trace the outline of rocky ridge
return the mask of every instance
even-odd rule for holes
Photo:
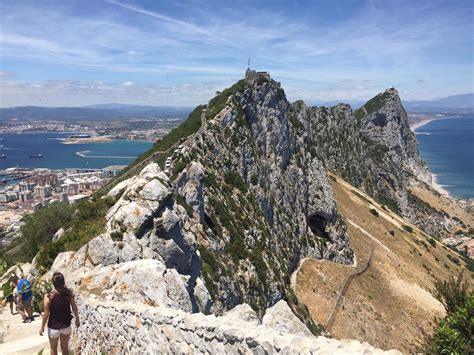
[[[205,109],[200,108],[201,126],[196,132],[159,157],[159,163],[170,154],[174,157],[171,178],[154,162],[144,166],[139,173],[115,185],[107,194],[116,202],[106,214],[106,231],[75,251],[59,254],[51,270],[61,270],[80,296],[86,321],[103,328],[105,324],[86,309],[96,302],[113,302],[113,313],[124,304],[144,305],[189,313],[222,314],[245,302],[257,311],[256,320],[269,313],[267,309],[284,299],[314,333],[321,329],[311,320],[305,307],[300,305],[290,289],[290,275],[303,257],[326,259],[345,264],[353,264],[354,255],[348,239],[345,222],[338,213],[326,174],[326,167],[344,176],[367,192],[410,215],[408,187],[412,180],[424,181],[430,176],[419,157],[416,141],[408,127],[405,113],[395,90],[390,89],[376,101],[353,113],[349,106],[341,105],[331,108],[306,107],[303,102],[289,103],[279,84],[271,79],[258,77],[250,82],[241,81],[211,100]],[[114,337],[116,333],[113,326],[107,336]],[[179,144],[185,145],[177,152],[172,150]],[[275,325],[284,325],[285,321],[274,321]],[[159,328],[163,320],[156,320]],[[85,337],[80,344],[86,346]]]

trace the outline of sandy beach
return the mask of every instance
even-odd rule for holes
[[[432,118],[428,119],[422,119],[422,120],[411,125],[410,126],[410,127],[413,132],[417,129],[427,124],[432,121],[440,119],[441,118]]]
[[[107,142],[112,140],[112,138],[108,136],[96,136],[98,137],[78,138],[58,138],[58,140],[60,140],[62,144],[79,144],[94,143]]]

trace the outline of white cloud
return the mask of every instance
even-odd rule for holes
[[[147,105],[165,105],[190,106],[207,102],[218,88],[215,84],[205,85],[177,85],[171,86],[149,85],[138,85],[127,82],[118,84],[114,83],[74,81],[21,82],[13,81],[0,81],[0,107],[31,105],[50,106],[79,106],[112,102]]]

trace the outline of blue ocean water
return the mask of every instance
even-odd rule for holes
[[[37,167],[57,169],[68,168],[102,168],[112,165],[128,165],[137,157],[152,146],[152,142],[138,141],[117,140],[106,142],[82,144],[62,144],[57,138],[66,138],[70,133],[39,132],[32,134],[0,134],[0,154],[5,154],[7,158],[0,158],[0,169],[15,167],[30,168]],[[44,158],[29,158],[34,154],[42,154]]]
[[[431,172],[437,176],[437,182],[453,196],[461,198],[474,198],[474,118],[451,118],[447,119],[434,120],[415,130],[415,133],[419,143],[421,156],[426,161]]]

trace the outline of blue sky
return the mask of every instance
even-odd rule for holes
[[[1,0],[0,8],[0,106],[34,105],[49,106],[77,106],[109,102],[155,105],[175,105],[190,106],[206,102],[218,90],[227,87],[242,77],[250,56],[253,69],[270,71],[273,78],[281,82],[290,100],[303,99],[309,102],[320,100],[366,100],[393,84],[405,100],[430,99],[474,91],[473,36],[474,30],[473,1],[356,1],[215,1],[133,1],[129,0],[35,1]]]

